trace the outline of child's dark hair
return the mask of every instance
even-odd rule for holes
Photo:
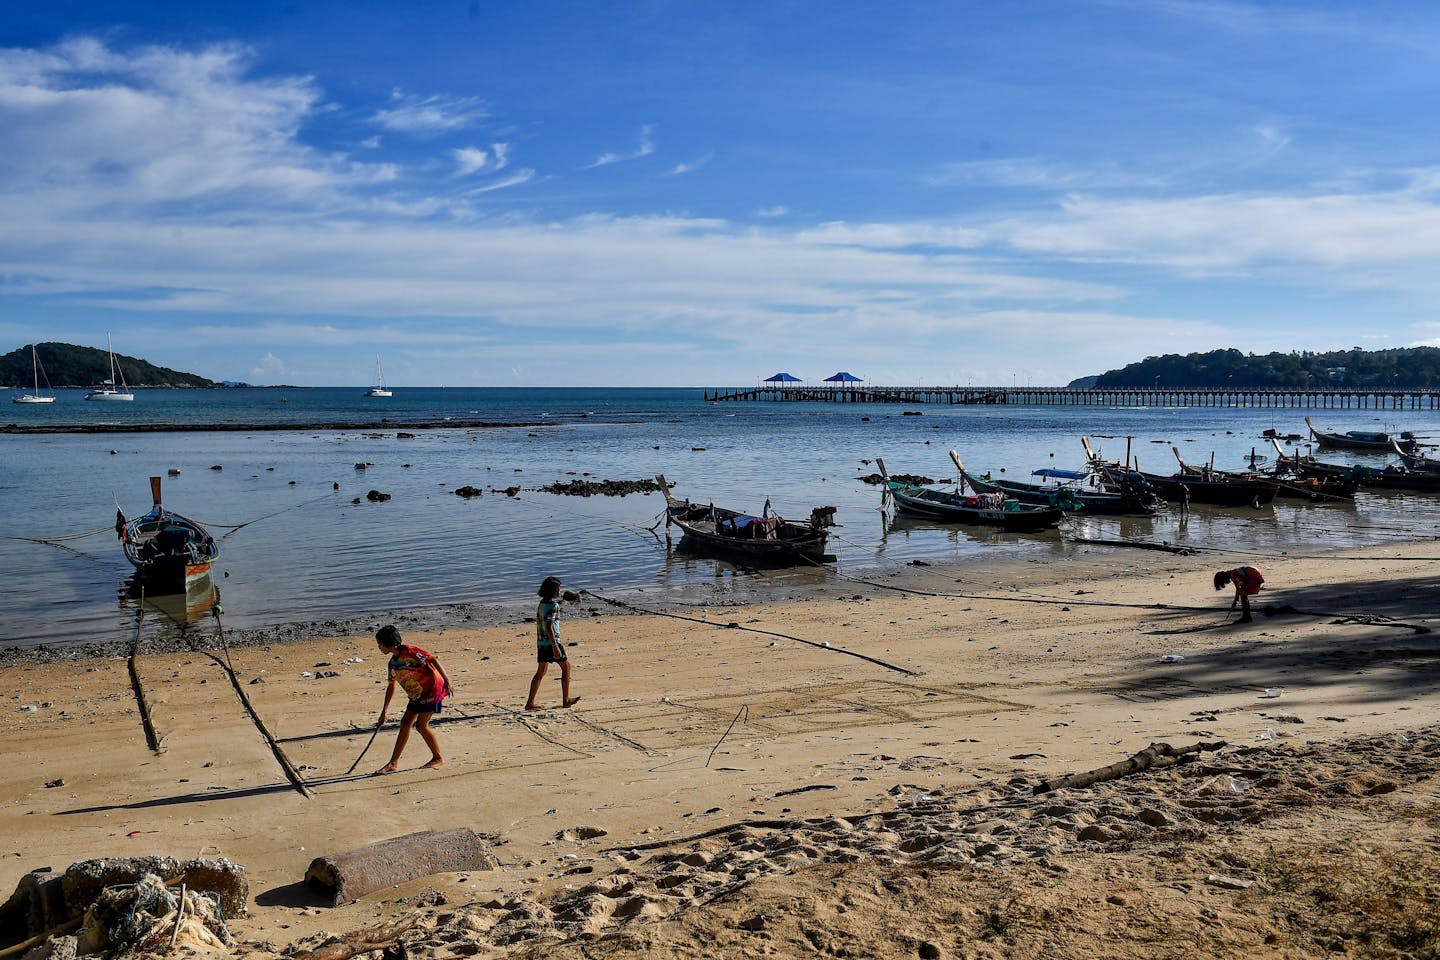
[[[1221,590],[1227,585],[1231,583],[1231,577],[1229,571],[1217,571],[1214,576],[1214,587],[1217,591]]]
[[[561,580],[553,576],[549,576],[543,580],[539,588],[538,593],[539,597],[546,600],[553,599],[558,596],[561,586]]]
[[[401,635],[397,628],[393,625],[386,625],[378,630],[375,635],[375,638],[379,644],[387,649],[398,649],[402,644]]]

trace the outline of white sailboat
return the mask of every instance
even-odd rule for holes
[[[34,377],[34,393],[12,397],[12,403],[35,404],[46,404],[55,402],[55,397],[52,393],[48,395],[41,393],[39,386],[40,373],[41,369],[38,363],[38,356],[35,345],[32,344],[32,370]]]
[[[366,397],[387,398],[393,396],[392,391],[386,388],[385,384],[379,355],[377,353],[376,362],[376,385],[371,387],[364,395]]]
[[[92,401],[134,401],[134,395],[129,389],[124,379],[123,374],[115,360],[113,352],[113,344],[110,336],[107,332],[107,346],[109,351],[110,373],[110,378],[87,394],[84,399]],[[117,372],[119,377],[119,389],[116,385]]]

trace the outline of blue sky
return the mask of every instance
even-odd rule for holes
[[[864,3],[840,2],[335,2],[75,3],[59,0],[0,11],[0,351],[47,339],[103,346],[109,330],[119,351],[219,379],[334,386],[368,383],[377,352],[393,385],[705,385],[750,383],[782,369],[816,381],[843,368],[878,383],[1060,383],[1156,354],[1233,347],[1256,351],[1440,344],[1440,9],[1428,3],[1256,3],[1167,0]]]

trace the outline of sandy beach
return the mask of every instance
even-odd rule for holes
[[[1440,636],[1435,629],[1440,542],[1255,562],[1268,578],[1252,624],[1237,624],[1209,574],[1247,560],[1093,547],[1077,563],[898,567],[887,574],[740,606],[698,603],[662,609],[640,591],[613,598],[598,583],[563,615],[579,705],[563,711],[553,669],[535,713],[520,712],[533,664],[534,625],[523,618],[470,630],[401,624],[406,640],[439,655],[456,687],[436,726],[446,765],[426,771],[426,747],[413,737],[397,775],[374,777],[395,740],[389,724],[352,776],[343,775],[364,746],[384,695],[384,661],[369,634],[230,649],[239,683],[313,793],[307,799],[289,782],[215,657],[196,652],[141,653],[136,663],[162,749],[148,750],[124,657],[6,666],[7,761],[0,775],[0,886],[7,894],[27,871],[107,855],[225,856],[245,867],[254,903],[233,925],[242,954],[265,955],[412,913],[418,925],[403,938],[407,956],[1197,956],[1434,956],[1440,941],[1433,909],[1440,886]],[[330,909],[299,883],[312,859],[416,831],[468,827],[490,838],[499,868],[430,876]],[[1154,743],[1210,745],[1181,763],[1084,787],[1036,793],[1038,783],[1121,761]],[[197,643],[219,653],[214,629],[202,628]],[[1397,903],[1399,918],[1363,906]]]

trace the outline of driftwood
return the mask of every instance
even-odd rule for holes
[[[1225,741],[1200,742],[1184,747],[1173,747],[1167,743],[1154,743],[1126,759],[1098,769],[1045,781],[1032,788],[1035,795],[1058,789],[1087,787],[1096,783],[1115,779],[1144,770],[1173,765],[1185,756],[1205,751],[1216,751],[1228,745]]]
[[[305,875],[305,884],[329,896],[330,905],[338,906],[377,891],[421,877],[442,873],[493,869],[498,865],[484,838],[466,827],[443,831],[420,831],[349,851],[314,858]]]
[[[418,916],[399,919],[382,927],[353,931],[328,940],[313,950],[298,952],[292,955],[291,960],[347,960],[360,954],[384,949],[394,943],[418,922]]]

